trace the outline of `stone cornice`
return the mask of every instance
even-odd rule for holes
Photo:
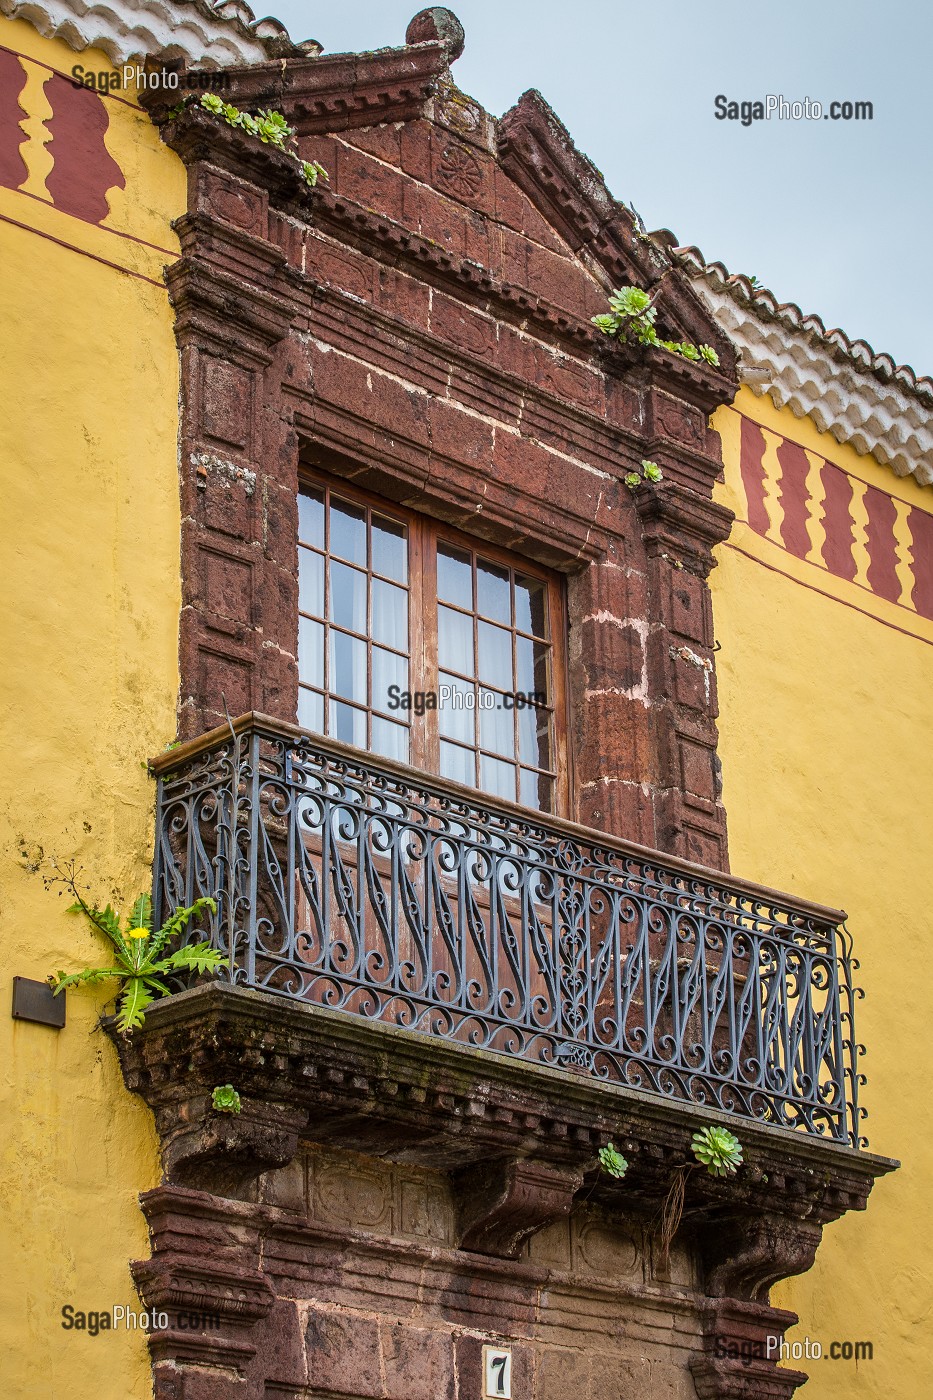
[[[678,559],[685,558],[691,567],[705,577],[714,566],[713,547],[728,538],[734,516],[731,510],[685,489],[678,482],[669,482],[661,489],[645,482],[633,492],[636,507],[642,520],[649,555],[656,555],[667,549]]]
[[[725,334],[662,245],[643,235],[632,210],[612,197],[599,171],[577,148],[558,117],[537,91],[529,91],[498,123],[499,156],[503,167],[574,251],[588,253],[613,285],[630,283],[649,289],[664,281],[656,304],[671,336],[711,345],[719,352],[723,376],[731,379],[734,369],[734,350]]]
[[[734,395],[734,381],[728,367],[735,361],[732,350],[711,324],[687,327],[690,334],[707,335],[719,344],[725,358],[722,372],[658,351],[639,352],[607,340],[583,317],[578,318],[522,286],[502,281],[476,261],[455,256],[444,247],[322,184],[312,191],[303,183],[292,159],[214,120],[197,107],[190,107],[163,127],[163,138],[189,166],[201,160],[262,187],[268,192],[270,206],[311,223],[340,242],[349,243],[419,278],[435,280],[463,298],[586,357],[596,355],[609,373],[624,375],[640,356],[655,383],[709,412]],[[678,285],[679,279],[668,284],[674,297],[693,296],[689,288]]]
[[[595,1169],[597,1149],[612,1137],[630,1162],[625,1188],[625,1208],[655,1209],[677,1171],[688,1162],[689,1134],[701,1125],[723,1121],[723,1112],[664,1100],[636,1089],[596,1082],[572,1071],[534,1064],[270,994],[214,983],[156,1004],[131,1039],[115,1036],[127,1084],[154,1108],[168,1179],[222,1191],[289,1158],[301,1136],[461,1172],[499,1161],[531,1159],[551,1172],[544,1186],[551,1219],[560,1175],[571,1194],[581,1172]],[[746,1164],[739,1178],[722,1180],[694,1172],[688,1192],[688,1215],[694,1231],[711,1225],[711,1269],[724,1218],[751,1219],[797,1220],[820,1226],[850,1209],[863,1209],[874,1180],[897,1164],[872,1154],[742,1118],[729,1123],[742,1138]],[[240,1117],[220,1117],[209,1108],[212,1085],[235,1081],[244,1102]],[[743,1263],[742,1288],[761,1288],[751,1255]],[[475,1238],[483,1232],[470,1206],[468,1227]],[[617,1189],[602,1179],[595,1188],[612,1198]],[[500,1200],[517,1189],[505,1184],[493,1194]],[[761,1268],[769,1275],[770,1261],[762,1255]],[[504,1233],[500,1219],[492,1234]]]
[[[568,132],[539,92],[528,90],[498,123],[498,152],[503,167],[575,252],[595,241],[607,224],[616,222],[630,267],[643,283],[654,284],[670,264],[661,250],[648,243],[640,244],[634,233],[634,218],[612,198],[599,171],[574,145]]]
[[[417,118],[421,115],[438,78],[447,71],[448,53],[442,44],[426,43],[411,47],[381,50],[371,54],[345,54],[292,58],[286,63],[268,63],[230,71],[229,100],[246,109],[271,106],[283,112],[300,137]]]

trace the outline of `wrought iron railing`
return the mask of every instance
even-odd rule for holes
[[[258,716],[245,717],[153,762],[159,780],[155,880],[157,917],[208,893],[218,902],[209,937],[229,956],[231,981],[473,1046],[581,1072],[600,1079],[862,1147],[853,1015],[853,960],[839,914],[496,800]]]

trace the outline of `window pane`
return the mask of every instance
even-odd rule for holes
[[[372,732],[371,751],[400,762],[409,762],[409,731],[407,727],[374,715],[372,722]]]
[[[330,628],[330,666],[329,687],[331,692],[344,698],[353,700],[365,706],[367,698],[366,642]]]
[[[367,744],[366,727],[366,712],[338,702],[331,699],[330,706],[330,735],[339,741],[366,749]]]
[[[473,622],[471,617],[444,607],[438,607],[438,654],[439,664],[443,667],[471,675],[475,674],[473,644]]]
[[[299,617],[298,666],[300,680],[304,683],[324,688],[324,628],[322,624],[303,617]]]
[[[514,711],[505,708],[503,698],[499,693],[483,689],[480,693],[481,702],[480,715],[480,742],[482,747],[514,758]]]
[[[392,520],[373,514],[372,519],[372,572],[383,574],[402,583],[407,582],[408,573],[407,548],[407,533],[404,526]]]
[[[520,757],[524,762],[543,768],[552,768],[550,733],[550,712],[543,708],[529,708],[518,712]]]
[[[511,624],[511,611],[509,571],[487,561],[477,560],[477,610],[479,614],[503,623],[507,626]]]
[[[440,744],[440,767],[441,775],[451,780],[475,787],[475,765],[473,751],[442,740]]]
[[[552,811],[557,797],[549,606],[549,583],[484,556],[479,541],[475,550],[439,540],[430,520],[418,527],[435,556],[437,581],[436,602],[424,594],[421,577],[413,579],[409,550],[412,526],[395,517],[393,505],[363,504],[342,495],[339,483],[334,488],[302,487],[299,493],[299,557],[298,718],[302,728],[331,734],[339,740],[401,762],[411,762],[413,754],[439,754],[441,774],[497,797]],[[426,605],[425,654],[410,655],[412,608]],[[435,707],[422,706],[421,716],[398,702],[434,683],[440,688]],[[540,706],[505,706],[512,694],[538,693],[548,702]]]
[[[366,543],[365,510],[346,501],[340,500],[332,496],[330,515],[330,552],[365,567],[366,563]]]
[[[301,491],[298,498],[299,520],[299,539],[305,543],[316,545],[319,549],[324,549],[324,501],[323,492],[309,489]]]
[[[483,791],[505,798],[514,802],[516,797],[515,770],[514,766],[483,754],[481,758],[480,780]]]
[[[472,685],[442,671],[439,675],[438,724],[441,735],[472,745],[475,741],[474,701],[475,691]]]
[[[372,708],[382,711],[389,711],[389,689],[394,686],[403,691],[408,691],[408,664],[406,659],[374,645],[372,651]]]
[[[330,568],[330,619],[338,625],[365,634],[367,629],[366,605],[367,599],[367,574],[331,559]]]
[[[543,811],[553,811],[553,780],[549,778],[526,769],[520,769],[520,780],[521,803],[526,806],[538,808]]]
[[[512,634],[503,628],[481,621],[478,625],[479,659],[479,680],[510,691],[513,687],[512,657],[511,642]]]
[[[299,690],[298,723],[301,727],[319,733],[324,733],[324,720],[323,697],[320,693],[308,689],[303,686]]]
[[[549,647],[545,644],[521,637],[516,637],[517,678],[516,687],[519,691],[529,693],[539,692],[549,699],[548,674],[548,657]]]
[[[324,561],[322,556],[304,548],[299,548],[299,611],[314,614],[319,617],[324,617]]]
[[[449,546],[439,546],[437,554],[438,598],[470,610],[473,606],[471,557],[469,553]]]
[[[539,580],[516,575],[515,586],[516,627],[520,630],[533,633],[538,636],[545,637],[549,636],[547,622],[547,597],[546,586]]]
[[[372,587],[372,618],[373,640],[402,651],[408,651],[408,594],[406,590],[373,578]]]

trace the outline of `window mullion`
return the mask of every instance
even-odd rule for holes
[[[427,520],[414,521],[410,537],[415,547],[410,567],[411,580],[412,640],[412,671],[410,687],[413,691],[438,692],[438,672],[436,536]],[[434,772],[439,771],[440,759],[437,710],[427,709],[422,717],[412,716],[412,739],[413,763]]]

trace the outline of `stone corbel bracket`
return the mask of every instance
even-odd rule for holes
[[[527,1159],[505,1159],[471,1167],[454,1178],[459,1202],[459,1248],[506,1258],[518,1258],[526,1241],[537,1231],[570,1213],[575,1193],[583,1183],[583,1169],[569,1166],[552,1166]]]
[[[631,1163],[623,1188],[605,1180],[597,1192],[628,1210],[654,1212],[689,1155],[690,1134],[702,1125],[727,1121],[742,1138],[746,1166],[736,1178],[718,1179],[692,1172],[685,1216],[694,1232],[709,1227],[708,1270],[716,1292],[730,1289],[754,1297],[754,1266],[746,1279],[738,1262],[749,1248],[748,1219],[767,1220],[772,1230],[782,1221],[821,1225],[851,1209],[863,1209],[875,1177],[893,1169],[895,1162],[831,1142],[593,1079],[587,1075],[437,1038],[292,999],[215,982],[158,1002],[147,1014],[145,1025],[128,1038],[114,1035],[128,1087],[142,1096],[155,1112],[167,1182],[204,1188],[235,1195],[249,1194],[246,1180],[287,1162],[302,1139],[450,1171],[460,1186],[463,1239],[496,1235],[493,1214],[540,1215],[540,1225],[565,1212],[566,1199],[595,1168],[598,1151],[611,1137]],[[211,1107],[212,1087],[234,1083],[244,1104],[240,1115],[217,1114]],[[732,1274],[721,1252],[730,1226],[736,1231]],[[475,1200],[482,1193],[492,1202],[485,1219]],[[541,1207],[521,1204],[538,1192]],[[770,1237],[759,1248],[768,1255]]]

